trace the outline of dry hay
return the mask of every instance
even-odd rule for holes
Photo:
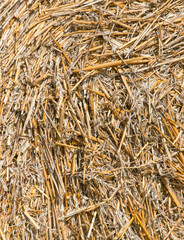
[[[51,0],[44,1],[5,0],[0,3],[0,137],[0,239],[153,239],[184,239],[183,211],[184,155],[184,132],[184,5],[183,0],[126,1],[94,0],[83,1]]]

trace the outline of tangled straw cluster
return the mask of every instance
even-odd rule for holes
[[[84,1],[46,0],[41,1],[5,0],[0,3],[0,171],[0,238],[5,239],[128,239],[165,239],[184,239],[183,223],[184,143],[184,36],[184,0],[127,1],[93,0]]]

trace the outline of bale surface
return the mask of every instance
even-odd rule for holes
[[[102,239],[142,239],[149,240],[184,239],[184,214],[183,210],[184,196],[184,79],[184,0],[125,1],[95,0],[80,1],[56,0],[29,1],[21,0],[3,0],[0,4],[0,173],[0,239],[50,239],[73,239],[91,240]]]

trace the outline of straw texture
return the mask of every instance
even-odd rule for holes
[[[3,0],[0,4],[0,180],[0,239],[65,239],[95,240],[100,239],[147,239],[151,240],[184,239],[183,213],[184,153],[184,0],[125,1],[95,0],[79,1],[51,0],[45,1]]]

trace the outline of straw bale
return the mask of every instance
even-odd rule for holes
[[[184,239],[184,204],[184,75],[184,0],[153,0],[122,1],[114,0],[45,0],[41,1],[3,0],[0,4],[0,173],[0,239],[92,239],[147,239],[151,240]]]

